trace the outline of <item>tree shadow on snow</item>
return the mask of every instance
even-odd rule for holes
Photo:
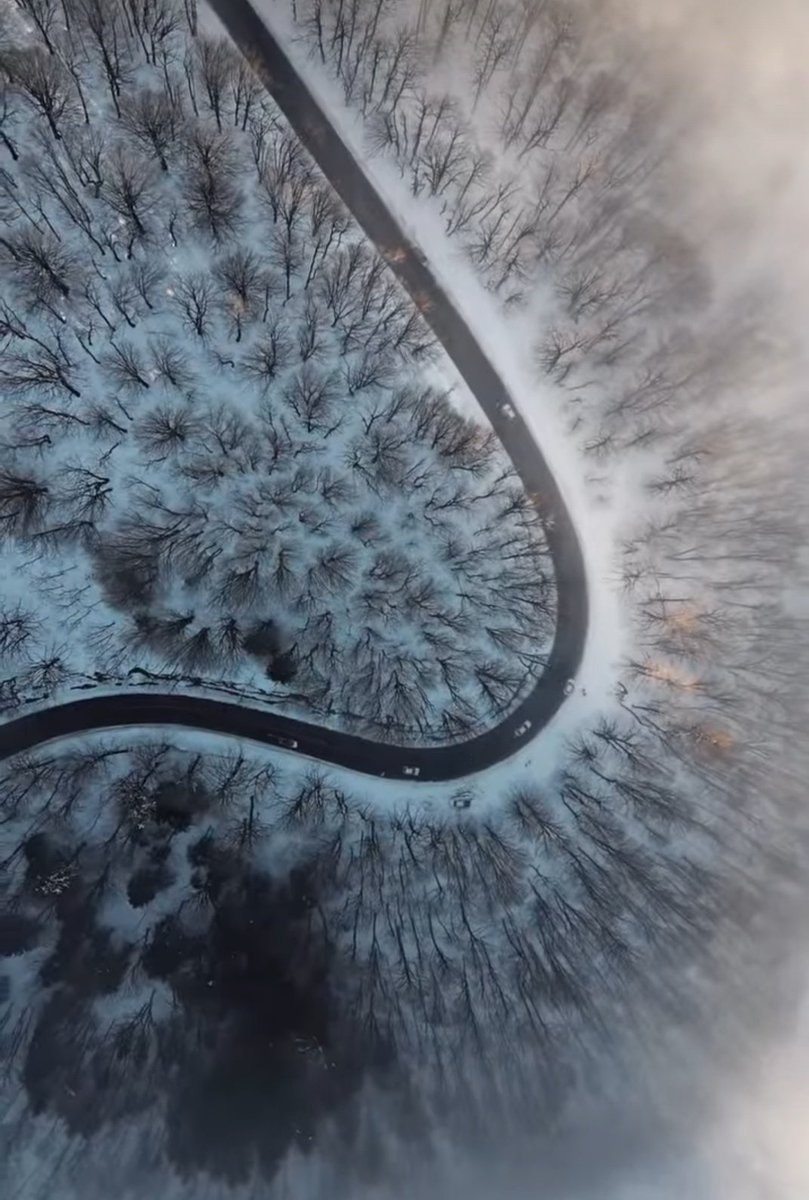
[[[318,915],[316,868],[296,868],[285,879],[273,879],[247,867],[238,853],[206,834],[191,845],[192,888],[175,911],[154,923],[146,940],[138,945],[123,944],[99,923],[93,895],[77,878],[52,912],[59,928],[52,950],[40,970],[40,983],[49,990],[38,1012],[21,1076],[33,1111],[60,1115],[73,1135],[87,1137],[154,1106],[164,1116],[164,1151],[171,1166],[185,1179],[203,1173],[235,1185],[256,1173],[269,1181],[292,1146],[305,1154],[313,1149],[321,1124],[330,1118],[348,1157],[359,1135],[347,1113],[365,1081],[390,1082],[395,1066],[393,1051],[380,1034],[371,1036],[339,994],[334,981],[339,959]],[[136,1012],[127,996],[128,980],[146,1000]],[[138,907],[149,903],[150,886],[133,897]],[[153,997],[163,995],[162,983],[169,991],[171,1007]],[[108,1000],[120,989],[122,1002],[119,1008]]]

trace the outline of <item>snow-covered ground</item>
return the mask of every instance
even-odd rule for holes
[[[400,741],[446,741],[498,722],[540,675],[556,618],[553,572],[541,526],[486,424],[461,413],[470,403],[412,304],[367,245],[241,60],[222,42],[201,42],[198,55],[175,28],[145,65],[117,68],[107,86],[85,68],[90,99],[86,129],[66,71],[52,83],[59,98],[59,142],[29,94],[33,68],[56,66],[31,47],[17,52],[10,164],[3,173],[8,233],[2,244],[9,286],[4,303],[5,466],[0,488],[9,575],[3,616],[4,692],[10,705],[99,674],[120,679],[133,667],[233,684],[339,726]],[[114,109],[125,95],[128,113],[119,122]]]
[[[804,1097],[778,1046],[763,1067],[752,1027],[788,1027],[789,997],[772,1017],[785,941],[803,914],[804,773],[799,493],[792,484],[799,444],[749,403],[781,389],[755,303],[706,302],[700,268],[683,242],[644,225],[643,251],[664,245],[660,277],[644,277],[656,298],[633,314],[631,279],[595,302],[604,276],[570,291],[571,270],[601,264],[617,238],[637,268],[638,212],[658,185],[620,187],[590,174],[550,223],[563,244],[537,251],[491,287],[503,247],[476,267],[468,238],[446,237],[449,199],[411,194],[413,175],[383,155],[368,159],[354,93],[348,106],[314,53],[311,36],[289,48],[394,210],[402,214],[516,396],[554,468],[585,545],[594,611],[581,687],[536,743],[499,769],[480,774],[459,797],[457,787],[413,790],[185,731],[106,734],[42,749],[3,766],[3,1056],[5,1169],[13,1196],[370,1197],[405,1195],[549,1200],[802,1199],[805,1173],[788,1120],[776,1131],[762,1119],[773,1106],[800,1122]],[[168,656],[186,667],[191,643],[218,612],[234,507],[264,502],[278,453],[285,487],[315,515],[285,536],[295,554],[295,584],[320,571],[317,523],[365,507],[355,474],[391,461],[370,433],[388,423],[371,388],[323,408],[340,428],[307,429],[286,391],[300,379],[307,296],[285,292],[285,219],[257,222],[256,183],[241,189],[246,226],[232,243],[269,260],[280,327],[294,359],[262,390],[239,362],[262,338],[264,292],[223,308],[211,298],[211,332],[181,341],[195,393],[174,400],[164,378],[113,386],[107,328],[85,359],[80,397],[60,396],[71,416],[13,453],[53,475],[55,496],[4,509],[20,545],[45,530],[40,507],[52,504],[76,522],[71,456],[87,447],[125,463],[100,522],[106,539],[46,539],[41,558],[10,548],[8,634],[41,692],[88,683],[86,658],[67,666],[67,647],[92,628],[104,654],[164,672]],[[504,13],[507,30],[517,5],[382,6],[386,38],[392,22],[418,25],[421,71],[397,120],[418,101],[417,86],[451,87],[462,104],[448,109],[494,155],[492,123],[510,74],[524,85],[514,48],[473,105],[469,74]],[[417,572],[404,586],[392,569],[397,622],[404,589],[437,572],[437,547],[468,537],[471,493],[496,479],[497,450],[471,475],[455,521],[416,511],[420,534],[411,548],[402,494],[417,456],[445,490],[455,469],[413,436],[418,405],[390,421],[408,434],[393,480],[376,480],[358,572],[379,561],[375,537]],[[186,223],[169,246],[166,197],[191,194],[185,133],[182,163],[145,170],[160,236],[160,305],[134,314],[134,331],[110,291],[102,310],[150,369],[152,337],[180,336],[176,281],[193,267],[207,272],[212,252]],[[291,630],[297,643],[291,683],[264,679],[262,667],[198,662],[193,675],[231,678],[249,700],[256,685],[288,704],[328,639],[304,670],[306,628],[313,612],[275,591],[272,641],[262,645],[279,674]],[[608,52],[598,88],[585,43],[575,43],[581,70],[565,116],[564,145],[592,107],[587,155],[620,132]],[[136,642],[126,606],[140,575],[124,577],[110,605],[121,553],[143,553],[183,500],[182,537],[161,572]],[[497,599],[500,545],[522,539],[542,553],[541,531],[489,505],[479,599]],[[513,149],[490,165],[494,190],[516,166],[529,196],[543,159],[560,160],[555,187],[588,160],[574,136],[569,148],[539,146],[539,159]],[[267,117],[269,156],[299,154],[290,133],[244,75],[230,75],[222,93],[230,136],[234,84]],[[217,54],[212,45],[187,66],[216,153],[237,153],[216,138]],[[76,336],[92,309],[80,276],[48,333]],[[114,222],[91,226],[104,240],[103,270],[128,275],[132,266]],[[324,333],[345,392],[360,351],[336,345],[347,334],[345,316]],[[161,79],[148,38],[125,37],[135,82]],[[441,388],[445,367],[426,350],[390,367]],[[346,629],[364,590],[330,583],[328,606]],[[118,96],[81,63],[94,122]],[[615,328],[578,346],[576,304],[588,332],[621,312],[620,331],[644,330],[626,347]],[[154,462],[159,405],[171,405],[170,453]],[[351,224],[321,256],[322,281],[331,258],[363,244]],[[296,488],[296,462],[325,444],[325,480],[314,470]],[[276,497],[247,524],[255,538],[280,518]],[[187,556],[214,555],[207,577],[188,583]],[[91,443],[85,405],[90,395],[105,416]],[[266,8],[275,30],[289,36],[286,5]],[[240,179],[261,182],[249,141]],[[470,629],[457,629],[456,651],[473,658]],[[238,427],[216,417],[238,394]],[[603,211],[609,236],[578,225]],[[432,625],[412,616],[407,649]],[[379,313],[400,294],[371,289]],[[449,430],[471,429],[438,403]],[[102,566],[105,591],[79,563]],[[270,193],[291,200],[296,175]],[[164,65],[188,89],[183,62]]]
[[[621,605],[620,582],[615,576],[614,547],[620,531],[637,502],[638,471],[606,472],[587,459],[570,430],[569,396],[550,377],[537,373],[533,344],[537,329],[549,324],[553,312],[548,292],[552,276],[549,268],[531,275],[531,284],[539,289],[541,300],[535,303],[505,303],[502,296],[488,288],[460,240],[447,235],[445,214],[440,199],[422,194],[414,197],[407,178],[385,152],[371,150],[368,126],[345,96],[343,89],[312,49],[311,41],[294,22],[290,6],[278,0],[260,0],[254,5],[278,37],[356,158],[416,245],[422,248],[434,272],[504,380],[552,468],[584,547],[591,609],[586,651],[579,679],[598,711],[610,704],[620,663],[626,652],[627,621]],[[548,730],[550,738],[575,731],[581,723],[582,707],[576,703],[562,709]],[[204,20],[221,29],[214,13],[204,4]],[[437,71],[444,86],[449,82],[442,59]],[[395,24],[402,13],[389,13]],[[491,155],[496,141],[484,148]],[[468,114],[469,106],[462,102],[461,111]]]

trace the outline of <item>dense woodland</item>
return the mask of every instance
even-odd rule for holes
[[[692,246],[670,232],[658,197],[666,114],[614,72],[615,46],[594,36],[584,5],[448,0],[439,4],[294,0],[294,16],[318,67],[335,73],[375,147],[398,161],[415,203],[434,206],[510,319],[523,320],[541,292],[553,302],[533,348],[540,394],[563,409],[595,490],[617,472],[637,479],[638,504],[617,516],[612,586],[626,618],[626,643],[608,693],[531,774],[472,779],[457,811],[446,792],[396,806],[330,772],[137,736],[40,750],[3,767],[2,1047],[14,1129],[35,1143],[56,1117],[72,1136],[42,1158],[100,1195],[138,1161],[138,1186],[194,1197],[251,1181],[260,1196],[282,1195],[283,1161],[332,1163],[321,1194],[356,1196],[401,1168],[385,1129],[387,1106],[420,1159],[449,1138],[490,1149],[523,1122],[533,1140],[552,1127],[589,1068],[626,1031],[647,1042],[721,1016],[721,1038],[735,1038],[737,1005],[755,1003],[762,965],[748,939],[776,903],[798,894],[807,834],[797,747],[807,698],[797,648],[806,627],[786,603],[803,516],[793,451],[751,400],[789,391],[789,364],[758,293],[727,300]],[[75,626],[110,672],[138,662],[216,675],[251,653],[294,693],[370,722],[369,689],[398,727],[433,736],[437,693],[450,732],[512,704],[552,631],[555,592],[541,528],[490,438],[455,413],[435,388],[432,340],[233,52],[188,30],[189,12],[156,3],[76,8],[32,0],[25,6],[45,46],[4,53],[8,119],[3,125],[8,267],[6,374],[51,371],[8,389],[6,539],[43,594],[91,612]],[[57,645],[47,677],[36,605],[25,595],[7,606],[0,647],[53,688],[65,653]],[[81,552],[95,567],[84,599],[65,563]],[[41,100],[30,90],[31,64],[61,82]],[[408,630],[392,684],[392,631]],[[344,631],[360,610],[364,624],[355,647]],[[267,244],[247,238],[261,221]]]
[[[383,1139],[375,1145],[351,1100],[362,1087],[394,1093],[408,1109],[407,1132],[427,1152],[433,1130],[496,1144],[520,1105],[529,1124],[550,1115],[569,1084],[569,1058],[630,987],[638,1007],[668,981],[646,977],[642,942],[686,940],[693,950],[730,917],[728,895],[706,867],[662,854],[626,837],[623,816],[588,797],[605,776],[650,832],[664,826],[681,836],[701,827],[697,812],[678,811],[678,798],[649,768],[623,773],[619,763],[642,753],[637,741],[603,723],[593,734],[603,748],[588,783],[568,774],[560,797],[513,790],[494,819],[448,822],[443,803],[430,814],[381,814],[317,768],[285,775],[269,761],[124,738],[19,758],[3,774],[6,891],[0,945],[13,986],[2,1034],[6,1083],[22,1082],[21,1130],[32,1113],[61,1118],[67,1133],[127,1146],[135,1137],[142,1165],[158,1154],[190,1184],[201,1170],[231,1185],[257,1174],[269,1182],[289,1150],[329,1149],[357,1185],[390,1168]],[[68,1151],[81,1161],[81,1142]]]
[[[182,10],[90,1],[77,4],[69,28],[59,5],[29,6],[41,38],[6,50],[2,61],[5,154],[0,173],[3,356],[0,383],[7,398],[0,433],[0,516],[5,547],[23,582],[17,598],[10,588],[0,618],[5,697],[10,704],[92,675],[116,680],[132,670],[230,682],[287,696],[302,709],[379,738],[450,740],[497,721],[540,676],[554,626],[555,588],[541,521],[490,431],[459,413],[441,383],[440,356],[421,316],[356,228],[236,51],[223,41],[191,34]],[[54,640],[54,625],[71,633]]]

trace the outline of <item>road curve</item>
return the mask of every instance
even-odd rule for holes
[[[547,667],[532,692],[498,726],[461,743],[435,747],[409,748],[376,742],[274,713],[214,699],[150,692],[88,697],[24,715],[0,725],[0,759],[58,737],[111,727],[168,725],[207,730],[295,751],[306,756],[375,776],[408,777],[421,783],[465,778],[504,760],[539,734],[565,701],[565,685],[579,670],[587,632],[588,602],[584,564],[579,539],[550,468],[522,418],[516,413],[505,385],[464,320],[362,170],[277,42],[247,0],[208,0],[212,8],[336,191],[379,251],[405,250],[390,266],[422,310],[423,315],[487,415],[525,487],[545,519],[548,544],[555,571],[558,604],[557,625]]]

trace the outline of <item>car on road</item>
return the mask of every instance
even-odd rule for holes
[[[427,265],[427,257],[423,250],[416,246],[409,247],[402,245],[398,245],[388,248],[383,251],[383,256],[388,263],[397,264],[404,262],[409,258],[413,258],[422,265]]]
[[[563,688],[563,692],[566,697],[572,695],[575,690],[575,680],[571,678],[566,681]]]
[[[512,405],[508,403],[504,403],[499,407],[504,416],[511,420],[516,419],[516,412]]]
[[[403,766],[403,772],[404,776],[417,777],[420,775],[420,768],[416,766]]]
[[[515,730],[514,735],[515,739],[523,737],[532,727],[532,720],[526,720]]]
[[[296,750],[298,747],[298,741],[294,739],[285,737],[277,737],[276,742],[280,747],[292,750]]]

